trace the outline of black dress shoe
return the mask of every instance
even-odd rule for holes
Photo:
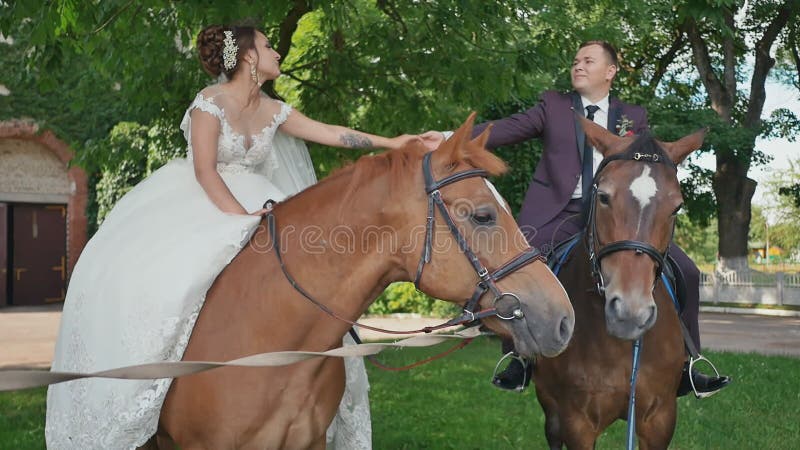
[[[709,376],[704,374],[693,368],[691,371],[691,381],[689,377],[689,366],[688,362],[684,366],[681,380],[677,394],[678,397],[683,396],[693,391],[692,386],[692,382],[694,383],[696,394],[699,398],[707,397],[716,393],[730,383],[730,378],[727,376]]]
[[[511,359],[511,361],[505,369],[494,377],[492,381],[493,385],[501,389],[519,392],[522,392],[530,383],[533,369],[533,365],[530,361],[524,366],[522,362],[518,359]]]

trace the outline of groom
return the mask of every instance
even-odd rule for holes
[[[575,116],[576,112],[618,135],[638,134],[647,129],[647,113],[643,107],[624,103],[609,96],[612,82],[618,70],[616,50],[606,41],[588,41],[581,45],[573,61],[571,72],[573,91],[566,94],[550,91],[541,94],[540,103],[524,112],[475,126],[473,134],[478,136],[491,122],[493,126],[486,147],[491,148],[515,144],[534,138],[543,138],[544,151],[534,173],[518,218],[518,223],[530,244],[546,254],[558,243],[580,231],[583,225],[581,215],[583,198],[587,198],[594,174],[603,158],[601,154],[586,143],[583,130]],[[686,306],[682,316],[696,347],[700,348],[698,319],[699,305],[699,270],[684,252],[672,242],[668,251],[679,266],[686,280],[687,288]],[[513,358],[508,367],[492,380],[498,388],[521,391],[529,384],[532,366],[526,366]],[[709,377],[692,369],[691,375],[698,392],[715,392],[729,383],[728,377]],[[445,133],[431,131],[422,135],[429,146],[436,146],[449,136]],[[681,384],[681,396],[690,389],[688,363]],[[513,351],[513,342],[503,340],[503,353]]]

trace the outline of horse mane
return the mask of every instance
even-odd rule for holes
[[[412,144],[399,149],[390,150],[376,155],[365,156],[333,172],[326,180],[334,180],[348,176],[350,181],[343,195],[345,202],[353,196],[363,184],[381,174],[388,172],[389,178],[390,192],[402,192],[397,187],[398,183],[407,178],[409,172],[427,151],[421,144]],[[473,145],[469,145],[465,148],[460,148],[453,152],[453,167],[461,161],[476,168],[485,170],[492,176],[498,176],[504,174],[507,170],[507,165],[502,159],[483,148]]]
[[[305,193],[315,192],[333,183],[347,183],[346,187],[338,189],[342,210],[351,209],[357,206],[352,204],[355,194],[367,183],[376,177],[389,173],[389,189],[391,193],[405,193],[397,186],[407,178],[409,173],[417,167],[418,163],[428,150],[421,144],[412,144],[398,149],[390,150],[374,155],[366,155],[336,170],[326,177],[303,191]],[[463,162],[477,168],[485,170],[492,176],[499,176],[507,171],[507,166],[504,161],[481,146],[470,142],[464,146],[451,152],[452,169],[459,162]]]

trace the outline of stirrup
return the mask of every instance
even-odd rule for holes
[[[510,359],[517,360],[523,367],[523,380],[522,384],[513,390],[520,393],[526,389],[526,385],[528,381],[527,376],[527,369],[529,362],[525,359],[516,354],[515,352],[511,351],[504,355],[497,363],[493,372],[492,378],[490,379],[490,383],[494,384],[494,380],[497,376],[501,365],[506,359]]]
[[[701,399],[709,397],[719,392],[719,389],[714,391],[708,392],[698,392],[696,388],[692,374],[692,370],[695,363],[699,361],[703,361],[709,365],[713,369],[715,373],[717,378],[719,378],[720,374],[713,363],[702,355],[698,355],[697,359],[691,356],[689,358],[689,363],[688,374],[690,383],[693,391],[697,399]]]

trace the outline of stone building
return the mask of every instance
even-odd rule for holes
[[[63,301],[69,276],[87,240],[87,225],[86,210],[88,194],[87,177],[83,169],[68,166],[73,154],[67,145],[49,131],[41,132],[33,121],[0,121],[0,307],[12,305],[38,305]]]

